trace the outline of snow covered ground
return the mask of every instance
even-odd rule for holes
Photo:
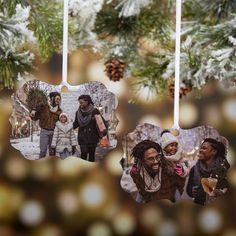
[[[16,139],[11,139],[10,142],[13,147],[21,152],[24,157],[30,160],[35,160],[39,159],[39,151],[40,153],[39,144],[39,136],[36,134],[34,134],[33,137],[33,142],[31,142],[31,137],[22,138]]]
[[[40,148],[39,147],[39,136],[38,134],[34,134],[33,137],[33,142],[31,142],[31,137],[22,138],[16,139],[11,139],[10,142],[13,147],[21,152],[21,153],[26,159],[31,160],[35,160],[39,159]],[[104,158],[109,151],[115,147],[113,146],[114,147],[108,146],[110,147],[102,147],[98,146],[96,149],[96,161],[99,161]],[[80,157],[80,149],[78,145],[77,147],[77,151],[75,155],[75,156]]]

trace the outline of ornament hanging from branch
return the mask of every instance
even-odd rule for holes
[[[139,124],[133,132],[127,134],[123,141],[123,149],[125,152],[121,160],[123,164],[123,174],[120,181],[122,189],[130,194],[136,202],[145,204],[159,200],[166,199],[175,202],[186,200],[192,201],[197,204],[204,205],[208,205],[227,192],[228,186],[227,176],[230,165],[227,159],[227,150],[229,146],[227,139],[219,134],[217,130],[209,126],[201,126],[190,129],[179,129],[177,133],[172,130],[167,130],[151,124],[146,123],[144,124]],[[201,151],[207,146],[214,147],[218,152],[222,152],[220,157],[213,153],[209,158],[217,160],[215,166],[209,168],[209,172],[202,178],[198,178],[204,164],[203,158],[205,154]],[[171,149],[169,148],[176,144],[176,148]]]
[[[24,157],[29,160],[37,160],[49,156],[55,156],[63,160],[70,156],[74,156],[91,162],[100,161],[110,150],[115,148],[117,144],[116,129],[118,121],[110,118],[114,118],[118,101],[114,94],[112,93],[101,83],[94,81],[76,86],[54,85],[49,84],[36,80],[28,82],[18,89],[12,96],[13,111],[10,117],[10,122],[12,126],[12,133],[10,138],[10,142],[13,147],[21,152]],[[91,119],[87,124],[84,124],[83,129],[77,129],[81,120],[77,114],[83,109],[80,105],[79,100],[90,101],[89,104],[92,110],[91,116],[98,118]],[[81,153],[79,145],[85,138],[91,146],[91,142],[95,148],[93,153]],[[84,131],[85,129],[89,130],[84,137]],[[75,137],[76,132],[79,134],[77,140]],[[99,142],[99,148],[95,150],[98,144]]]

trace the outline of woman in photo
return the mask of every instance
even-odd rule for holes
[[[100,115],[100,114],[99,110],[95,108],[91,98],[89,95],[81,95],[78,100],[79,100],[79,108],[76,113],[75,119],[73,123],[73,127],[74,129],[78,128],[78,142],[80,146],[81,152],[81,158],[87,161],[87,157],[90,162],[94,162],[95,160],[95,151],[100,138],[99,135],[95,118],[95,115]]]
[[[190,171],[189,180],[187,186],[187,192],[189,196],[193,198],[195,203],[202,205],[206,205],[209,199],[215,198],[225,193],[228,187],[228,182],[226,178],[227,172],[230,166],[226,158],[226,151],[225,147],[223,143],[211,138],[206,138],[203,142],[200,147],[198,157],[199,158],[195,166],[192,167]],[[204,186],[206,182],[216,183],[209,188],[208,186],[209,191],[207,191],[205,186]]]

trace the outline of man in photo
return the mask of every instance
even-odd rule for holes
[[[184,192],[183,191],[183,182],[181,177],[176,174],[175,169],[175,165],[170,161],[164,157],[163,152],[161,147],[158,143],[148,140],[144,140],[137,144],[132,150],[131,156],[134,158],[134,164],[130,172],[130,174],[137,188],[138,192],[136,198],[137,202],[144,202],[142,203],[150,202],[156,200],[167,199],[173,202],[175,201],[175,195],[177,188],[180,193]]]
[[[63,112],[62,111],[60,107],[61,101],[61,96],[59,92],[51,92],[49,95],[49,100],[47,105],[43,105],[39,106],[36,110],[32,110],[30,114],[31,119],[35,121],[39,120],[39,125],[41,129],[40,136],[40,151],[39,158],[42,158],[46,156],[47,152],[47,150],[49,150],[49,154],[50,156],[55,155],[55,151],[51,148],[51,144],[56,123],[59,119],[59,115]]]

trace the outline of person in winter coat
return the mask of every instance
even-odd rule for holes
[[[186,161],[184,161],[184,153],[182,148],[179,144],[177,137],[172,134],[169,130],[164,130],[161,134],[161,139],[160,143],[164,153],[165,157],[169,160],[175,165],[174,169],[176,174],[182,178],[182,182],[185,186],[186,178],[189,173],[188,165]],[[180,200],[182,197],[179,191],[177,189],[175,196],[175,200]]]
[[[92,101],[91,97],[88,95],[82,95],[78,98],[79,102],[79,108],[76,113],[75,119],[73,123],[73,127],[74,129],[78,128],[78,142],[80,146],[81,152],[81,158],[87,161],[87,157],[90,162],[94,162],[95,160],[95,152],[97,145],[99,141],[99,135],[96,124],[95,115],[100,113],[98,109],[94,108],[94,104]]]
[[[51,147],[51,144],[54,130],[56,122],[59,120],[59,116],[62,112],[60,105],[61,101],[61,97],[60,93],[56,92],[51,92],[49,95],[49,101],[47,105],[43,105],[41,106],[36,110],[32,110],[30,114],[31,119],[35,121],[39,120],[39,125],[41,129],[40,136],[40,151],[39,158],[42,158],[46,156],[48,148],[49,150],[49,155],[55,155],[54,151]]]
[[[195,203],[202,205],[206,205],[209,197],[217,197],[225,193],[228,187],[228,182],[226,178],[227,172],[230,166],[226,158],[226,151],[225,147],[223,143],[211,138],[206,138],[203,142],[200,147],[198,157],[199,158],[195,166],[192,167],[190,171],[188,184],[187,185],[187,192],[189,196],[193,198]],[[207,194],[204,190],[202,183],[203,178],[208,178],[216,180],[216,186],[211,188],[211,192]]]
[[[55,149],[56,153],[59,153],[59,157],[62,159],[64,159],[69,156],[74,154],[76,150],[76,147],[77,143],[73,128],[73,126],[72,122],[69,122],[68,117],[66,113],[61,113],[59,117],[59,121],[56,124],[54,131],[51,147]]]
[[[161,139],[160,143],[163,150],[163,152],[166,158],[175,164],[175,170],[176,174],[184,178],[188,175],[189,171],[188,170],[187,164],[188,163],[184,162],[184,154],[183,150],[179,144],[179,142],[176,136],[173,135],[170,131],[166,130],[164,130],[161,134]]]
[[[133,149],[131,155],[134,159],[134,164],[130,172],[130,175],[135,183],[138,190],[138,193],[136,197],[136,201],[145,203],[150,202],[156,200],[167,199],[173,202],[175,201],[175,193],[177,189],[182,193],[183,189],[183,185],[182,180],[175,172],[173,163],[164,157],[162,149],[159,144],[149,140],[144,140],[137,144]]]

